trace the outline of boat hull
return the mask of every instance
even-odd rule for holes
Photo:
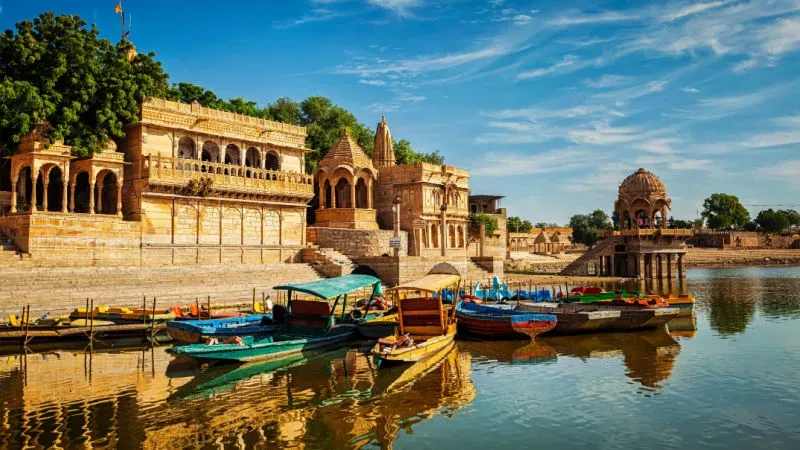
[[[493,339],[516,339],[533,338],[538,335],[552,330],[556,325],[556,317],[548,314],[535,314],[471,304],[462,304],[456,312],[458,332]]]
[[[349,325],[342,325],[333,328],[327,336],[319,337],[302,337],[287,335],[268,336],[249,339],[244,345],[230,344],[220,344],[212,345],[194,344],[178,347],[173,347],[167,350],[172,354],[189,356],[202,361],[213,360],[232,362],[242,362],[276,360],[284,358],[305,351],[331,347],[345,343],[356,336],[356,327]]]
[[[272,316],[261,314],[220,319],[198,320],[191,321],[187,320],[179,320],[167,322],[167,330],[170,336],[179,343],[183,344],[200,342],[203,337],[215,337],[222,338],[236,336],[243,336],[260,335],[278,332],[283,326],[273,324],[261,325],[263,318]]]
[[[557,304],[537,304],[521,303],[517,308],[518,310],[554,314],[557,318],[557,323],[551,334],[574,334],[594,332],[619,331],[628,331],[661,328],[671,320],[678,316],[678,310],[673,308],[649,308],[632,305],[590,304],[567,305]]]
[[[394,349],[389,352],[382,352],[380,349],[380,344],[376,344],[371,353],[377,362],[382,366],[410,363],[415,363],[427,360],[442,352],[445,348],[453,345],[457,327],[453,324],[448,326],[447,333],[443,335],[430,338],[419,344],[406,348]]]

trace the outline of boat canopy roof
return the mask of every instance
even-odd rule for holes
[[[428,292],[437,292],[446,287],[454,285],[460,281],[460,275],[442,274],[429,274],[420,279],[405,283],[387,290],[388,291],[406,290]]]
[[[275,286],[274,289],[279,290],[302,292],[315,296],[322,299],[329,299],[337,297],[362,288],[369,287],[376,289],[381,283],[379,279],[369,275],[351,274],[339,277],[308,282],[290,284]]]

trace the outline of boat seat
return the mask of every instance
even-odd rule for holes
[[[329,302],[309,300],[293,300],[290,305],[290,313],[288,317],[288,324],[290,331],[305,334],[316,334],[330,328],[334,322],[332,315],[332,309]]]
[[[409,299],[401,299],[399,308],[401,316],[402,333],[409,333],[415,335],[437,335],[442,333],[446,328],[446,323],[445,314],[438,299],[428,298],[413,298]]]

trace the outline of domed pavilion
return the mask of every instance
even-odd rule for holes
[[[641,167],[634,173],[626,178],[619,187],[619,194],[614,206],[614,210],[620,219],[620,229],[625,230],[644,228],[667,228],[668,220],[667,212],[671,207],[671,199],[667,196],[666,189],[663,183],[657,176]]]

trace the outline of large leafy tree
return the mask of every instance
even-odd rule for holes
[[[569,226],[573,229],[573,241],[584,244],[591,247],[596,243],[598,239],[597,234],[598,230],[602,230],[613,229],[613,223],[607,214],[603,211],[598,209],[589,214],[581,214],[575,215],[570,218]]]
[[[750,220],[750,214],[735,195],[720,193],[716,193],[705,199],[703,206],[702,216],[706,221],[708,227],[715,230],[743,228]]]
[[[779,233],[784,231],[791,225],[789,217],[782,211],[774,211],[773,209],[761,210],[754,221],[762,231],[773,233]]]
[[[800,214],[797,210],[791,209],[786,209],[784,210],[778,210],[778,212],[785,216],[789,222],[789,226],[795,228],[800,227]]]
[[[109,138],[120,138],[124,136],[123,126],[137,120],[138,104],[144,96],[164,96],[167,88],[167,76],[158,62],[154,61],[152,53],[134,55],[130,43],[123,41],[116,45],[107,40],[99,38],[96,27],[88,28],[80,17],[65,15],[57,16],[47,11],[32,21],[28,20],[17,23],[16,30],[6,30],[0,37],[0,79],[4,92],[0,96],[0,111],[14,113],[17,117],[0,121],[0,144],[6,152],[15,151],[21,137],[28,133],[37,122],[46,119],[51,126],[46,135],[51,139],[64,139],[65,143],[72,146],[75,155],[84,155],[103,150]]]
[[[529,233],[533,229],[533,225],[530,221],[526,219],[524,220],[516,216],[512,216],[507,219],[506,227],[508,232],[512,232]]]

